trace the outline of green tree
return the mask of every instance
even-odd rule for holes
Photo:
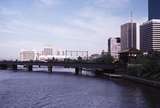
[[[138,57],[138,58],[136,62],[138,64],[142,64],[142,68],[141,77],[152,79],[152,76],[156,76],[155,75],[160,73],[160,69],[159,58],[156,54],[153,53],[152,55],[148,56],[142,56]]]
[[[96,59],[95,60],[96,63],[111,64],[113,63],[113,57],[109,54],[105,54],[107,55],[100,55],[102,56]]]

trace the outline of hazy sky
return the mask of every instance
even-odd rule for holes
[[[107,50],[107,38],[112,37],[120,36],[120,25],[129,21],[130,17],[130,12],[132,9],[134,16],[134,21],[140,24],[147,20],[147,10],[148,12],[147,4],[147,0],[0,0],[0,58],[17,58],[18,54],[21,49],[32,50],[39,50],[46,46],[50,46],[54,48],[68,49],[79,50],[88,50],[90,53],[99,52],[104,49]]]

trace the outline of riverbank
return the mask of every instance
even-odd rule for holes
[[[123,76],[119,74],[114,74],[104,73],[104,75],[110,78],[122,78]]]
[[[126,80],[132,81],[138,83],[150,86],[160,88],[160,82],[149,80],[136,77],[127,75],[117,74],[113,74],[105,73],[104,75],[109,78],[120,78]]]
[[[123,75],[122,78],[126,80],[135,81],[133,82],[144,84],[149,86],[156,87],[160,88],[160,82],[149,80],[144,79],[132,76],[127,75]]]

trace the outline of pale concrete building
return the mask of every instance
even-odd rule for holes
[[[111,55],[113,57],[117,59],[118,59],[119,55],[119,53],[121,50],[121,39],[118,37],[114,38],[109,38],[108,41],[108,51]]]
[[[21,51],[20,54],[20,60],[22,61],[26,61],[35,60],[35,52],[33,51]]]

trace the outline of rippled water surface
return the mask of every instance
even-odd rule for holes
[[[148,87],[126,81],[120,80],[114,80],[94,78],[93,77],[77,76],[71,73],[61,73],[56,72],[52,74],[43,72],[17,72],[0,70],[0,108],[160,108],[160,90],[155,88]]]

